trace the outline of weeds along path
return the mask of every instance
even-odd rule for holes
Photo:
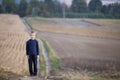
[[[46,75],[49,75],[51,68],[50,62],[47,51],[46,50],[44,47],[44,45],[41,39],[38,38],[38,40],[42,49],[42,53],[45,60],[46,68]],[[26,22],[24,18],[22,18],[22,20],[25,25],[28,32],[29,32],[29,34],[32,29],[31,28]]]
[[[28,70],[28,66],[27,59],[25,53],[25,45],[26,41],[29,37],[28,33],[27,33],[23,23],[21,21],[18,15],[6,14],[0,14],[0,69],[3,69],[7,71],[10,71],[16,74],[22,74]]]

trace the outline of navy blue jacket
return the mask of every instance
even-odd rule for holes
[[[26,55],[33,55],[33,54],[35,55],[39,55],[39,47],[38,42],[35,38],[34,40],[30,39],[26,42]]]

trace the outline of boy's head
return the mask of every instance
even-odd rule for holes
[[[34,40],[36,35],[36,34],[33,30],[30,34],[31,39]]]

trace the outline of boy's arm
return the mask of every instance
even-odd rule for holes
[[[27,41],[26,44],[26,54],[29,60],[29,52],[28,54],[29,46]]]
[[[37,46],[36,44],[37,50],[37,55],[39,58],[39,45],[37,40]]]
[[[28,55],[28,51],[29,47],[28,49],[29,45],[28,47],[28,42],[26,42],[26,54],[28,57],[29,53]]]

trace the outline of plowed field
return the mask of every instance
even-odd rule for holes
[[[0,14],[0,69],[4,69],[6,71],[12,71],[13,73],[22,74],[28,70],[27,57],[26,59],[25,50],[25,45],[26,41],[29,37],[29,36],[26,30],[24,25],[19,17],[20,16],[9,14]]]
[[[84,79],[78,76],[78,78],[76,79],[69,79],[76,76],[78,74],[71,74],[71,73],[76,71],[77,70],[79,72],[83,71],[87,72],[86,71],[98,72],[103,73],[103,76],[112,77],[117,78],[115,77],[120,77],[120,24],[120,20],[113,21],[111,20],[101,20],[99,21],[98,19],[94,20],[90,19],[51,19],[33,18],[28,18],[27,21],[29,22],[33,29],[39,31],[39,34],[41,38],[46,40],[51,46],[59,58],[60,59],[62,68],[65,70],[62,74],[68,77],[68,80],[90,80],[88,79]],[[68,70],[68,73],[64,73],[67,72]],[[69,74],[70,71],[70,76]],[[99,79],[102,80],[104,79]]]

